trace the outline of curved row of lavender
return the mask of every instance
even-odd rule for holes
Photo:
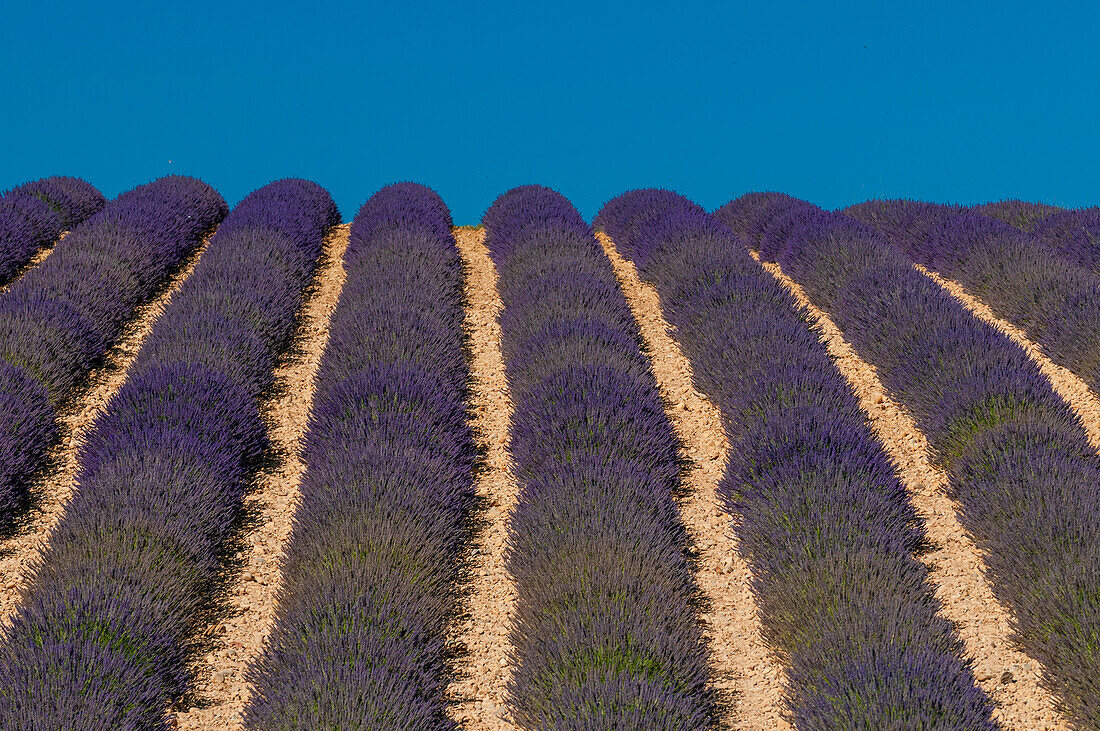
[[[1094,389],[1100,389],[1100,276],[1068,262],[1033,236],[998,221],[960,207],[901,200],[871,201],[844,209],[843,213],[880,231],[904,256],[963,285],[969,292],[987,304],[999,316],[1025,330],[1029,338],[1039,344],[1052,360],[1076,373]]]
[[[45,261],[12,284],[0,298],[0,407],[7,417],[0,426],[0,523],[10,522],[27,499],[29,481],[45,464],[49,447],[58,438],[57,417],[74,392],[120,336],[137,307],[149,302],[226,213],[225,203],[214,189],[193,178],[166,177],[129,191],[74,228]]]
[[[0,654],[0,720],[19,729],[167,729],[169,706],[188,690],[187,658],[221,568],[221,550],[239,518],[244,495],[267,446],[259,399],[274,389],[274,367],[294,335],[297,314],[329,229],[339,218],[328,192],[307,181],[283,180],[253,192],[230,214],[146,341],[120,393],[112,399],[82,447],[76,494],[54,532]]]
[[[445,645],[448,627],[457,609],[461,556],[466,549],[476,453],[467,415],[468,369],[464,352],[462,270],[446,205],[431,189],[405,182],[384,188],[363,205],[354,221],[344,262],[347,278],[330,326],[330,337],[317,378],[317,390],[303,454],[306,469],[283,572],[275,626],[264,654],[248,672],[255,689],[246,712],[246,727],[265,730],[315,728],[456,729],[446,715],[446,689],[450,674]]]
[[[55,242],[63,230],[68,230],[103,209],[106,203],[104,196],[93,186],[81,179],[69,177],[50,177],[26,183],[7,192],[0,199],[0,286],[5,286],[24,269],[38,250]]]
[[[1082,209],[1062,211],[1045,218],[1034,228],[1033,234],[1037,242],[1063,260],[1086,269],[1095,274],[1100,274],[1100,206]]]
[[[521,727],[535,729],[703,729],[714,723],[715,700],[707,685],[707,657],[697,618],[697,590],[686,553],[688,539],[673,498],[681,484],[678,445],[641,345],[639,331],[607,260],[593,234],[570,203],[552,189],[525,185],[500,196],[484,215],[488,248],[500,276],[502,347],[511,396],[515,404],[511,447],[520,493],[511,521],[507,567],[519,593],[511,638],[515,671],[509,690],[512,715]]]
[[[1010,199],[973,206],[971,210],[982,215],[1001,221],[1027,233],[1032,233],[1044,220],[1064,210],[1056,206],[1014,199]]]
[[[52,176],[22,184],[5,193],[3,197],[11,197],[17,195],[28,195],[41,201],[57,216],[59,225],[62,230],[70,230],[76,225],[102,210],[106,204],[106,200],[100,191],[83,179],[67,176]]]
[[[750,231],[749,245],[759,247],[767,260],[779,262],[821,309],[828,311],[861,357],[874,365],[886,387],[911,413],[930,442],[935,462],[948,472],[950,494],[961,506],[960,519],[983,553],[995,596],[1010,610],[1020,646],[1044,666],[1044,682],[1055,692],[1065,713],[1080,727],[1100,726],[1100,491],[1100,461],[1078,422],[1022,348],[990,326],[971,316],[961,304],[916,270],[879,233],[851,219],[793,199],[786,200],[786,216],[773,216],[773,225]],[[760,205],[750,195],[720,209],[717,217],[743,227]]]
[[[992,703],[977,686],[954,627],[940,615],[926,567],[914,556],[927,545],[918,517],[847,381],[829,356],[808,313],[753,260],[731,231],[695,204],[673,192],[649,189],[627,192],[605,205],[595,221],[636,264],[641,276],[657,288],[665,315],[692,363],[695,383],[719,405],[732,451],[719,491],[738,528],[739,543],[749,562],[766,640],[788,664],[787,713],[797,729],[873,728],[878,729],[944,728],[993,729]]]

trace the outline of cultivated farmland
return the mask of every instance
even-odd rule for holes
[[[0,729],[1100,729],[1100,214],[1012,200],[968,207],[886,199],[831,212],[781,193],[748,193],[711,212],[673,191],[640,188],[610,199],[591,223],[559,192],[532,184],[503,192],[476,226],[456,226],[444,199],[422,184],[396,183],[366,197],[349,227],[322,186],[291,178],[260,187],[231,208],[214,189],[197,179],[170,175],[108,200],[88,182],[63,176],[29,182],[0,196],[0,686]]]

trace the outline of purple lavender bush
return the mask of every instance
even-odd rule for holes
[[[776,192],[753,192],[745,195],[727,204],[731,211],[736,211],[737,216],[731,216],[728,224],[736,235],[746,240],[758,241],[764,230],[770,223],[782,217],[791,204],[800,202],[788,194]],[[613,210],[608,209],[600,212],[597,219],[597,225],[602,226],[611,224]],[[680,197],[676,194],[669,191],[669,195]],[[623,238],[624,232],[620,231],[619,238]],[[615,199],[604,206],[612,205]],[[628,191],[623,196],[632,194]]]
[[[703,729],[714,724],[716,700],[707,685],[708,665],[697,616],[698,594],[686,552],[688,539],[673,498],[681,484],[678,445],[641,346],[639,331],[609,264],[593,234],[570,203],[552,189],[526,185],[503,194],[486,212],[487,244],[500,276],[502,347],[513,402],[512,451],[521,494],[511,520],[507,566],[516,583],[518,599],[511,639],[515,672],[508,691],[512,715],[521,727],[535,729]]]
[[[38,251],[56,241],[62,230],[59,215],[40,199],[25,193],[11,193],[0,199],[0,286],[6,286],[24,270]]]
[[[106,203],[101,193],[85,181],[75,178],[54,177],[30,182],[5,193],[0,200],[0,286],[6,286],[24,269],[38,250],[56,241],[62,231],[72,228],[103,208]]]
[[[1063,260],[1084,268],[1096,274],[1100,274],[1100,206],[1085,209],[1065,211],[1054,213],[1045,218],[1034,227],[1033,234],[1037,242]]]
[[[974,206],[970,210],[985,216],[999,220],[1025,232],[1032,233],[1047,218],[1061,211],[1058,207],[1051,205],[1014,199],[1008,199]]]
[[[0,297],[0,400],[9,405],[12,415],[0,427],[0,522],[8,525],[27,498],[29,482],[45,463],[48,448],[57,437],[56,418],[84,380],[118,338],[136,309],[150,300],[165,285],[169,277],[225,214],[225,204],[214,189],[193,178],[167,177],[128,192],[73,229],[44,262],[11,285]],[[41,207],[42,203],[26,193],[8,195],[0,203],[19,197]]]
[[[458,609],[460,569],[467,548],[476,454],[467,412],[468,371],[463,330],[462,266],[452,234],[450,212],[435,192],[410,182],[385,187],[363,205],[354,220],[344,261],[347,279],[330,325],[330,337],[317,378],[317,390],[303,453],[306,469],[280,589],[275,627],[264,654],[248,672],[255,689],[246,712],[246,728],[269,730],[310,728],[455,729],[447,714],[446,688],[452,676],[446,645],[447,632]]]
[[[109,404],[82,446],[76,494],[53,534],[0,654],[0,719],[18,729],[127,728],[168,729],[168,708],[188,690],[187,664],[191,640],[208,607],[221,565],[221,549],[239,521],[245,491],[268,447],[259,398],[273,390],[275,362],[291,343],[299,309],[319,256],[325,231],[340,220],[335,206],[323,189],[306,181],[284,179],[253,192],[231,213],[143,346],[120,393]],[[143,237],[147,250],[186,251],[160,230]],[[208,225],[185,218],[175,218],[167,228],[198,238]],[[137,206],[156,211],[155,196],[144,192],[127,198]],[[105,217],[113,223],[135,216],[108,208]],[[247,225],[238,225],[237,209],[247,216]]]
[[[893,246],[912,260],[964,285],[969,292],[984,301],[997,315],[1025,330],[1029,338],[1039,344],[1051,359],[1082,377],[1094,390],[1100,388],[1100,277],[1061,256],[1058,249],[1004,223],[958,207],[897,200],[893,201],[871,201],[848,208],[843,212],[880,231]],[[1082,248],[1067,240],[1070,259]]]
[[[978,689],[954,628],[941,616],[925,568],[915,555],[927,545],[916,513],[846,380],[834,365],[809,314],[752,259],[734,232],[689,201],[670,191],[630,191],[606,204],[595,222],[638,267],[640,276],[658,289],[664,313],[692,364],[694,383],[720,407],[732,454],[719,489],[753,573],[753,584],[768,643],[786,663],[790,681],[785,708],[796,729],[872,728],[994,728],[991,700]],[[754,236],[776,227],[758,212],[760,195],[738,204],[742,236]],[[770,216],[789,217],[797,202],[785,198],[768,201]]]
[[[106,200],[102,193],[89,183],[79,178],[64,176],[54,176],[22,184],[5,194],[5,198],[14,194],[26,194],[41,200],[60,217],[59,223],[62,229],[69,230],[101,210],[106,206]]]
[[[1085,432],[1024,350],[992,327],[971,316],[961,304],[913,268],[882,234],[843,215],[831,214],[831,220],[809,215],[775,258],[817,305],[830,313],[858,353],[873,365],[894,398],[908,409],[930,441],[935,461],[949,473],[949,493],[960,505],[960,519],[981,549],[994,594],[1010,611],[1017,643],[1044,666],[1043,678],[1071,722],[1082,729],[1100,726],[1100,523],[1100,460],[1089,444]],[[929,237],[930,257],[954,256]]]

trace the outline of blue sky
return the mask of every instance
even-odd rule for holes
[[[551,5],[517,2],[214,3],[198,0],[187,3],[48,3],[17,3],[5,8],[0,39],[0,189],[46,174],[82,175],[111,195],[169,172],[197,175],[218,188],[231,203],[273,178],[308,176],[332,191],[346,220],[379,186],[404,178],[423,182],[440,191],[459,223],[474,223],[496,195],[515,185],[536,182],[556,187],[591,217],[607,199],[631,187],[670,186],[712,208],[748,190],[779,189],[830,207],[886,195],[968,203],[1013,196],[1075,206],[1100,203],[1100,68],[1095,44],[1100,12],[1094,3],[899,2],[558,2]]]

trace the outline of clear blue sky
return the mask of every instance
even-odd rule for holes
[[[82,175],[110,195],[169,172],[197,175],[218,188],[231,203],[273,178],[302,175],[330,189],[347,220],[370,194],[386,183],[408,178],[436,187],[461,223],[474,223],[496,195],[517,184],[536,182],[559,188],[589,217],[607,199],[633,186],[670,186],[711,208],[750,189],[778,189],[832,207],[882,195],[969,202],[1015,196],[1069,205],[1100,204],[1100,10],[1091,2],[617,2],[504,2],[226,3],[199,1],[181,3],[37,3],[8,3],[0,31],[0,189],[46,174]]]

